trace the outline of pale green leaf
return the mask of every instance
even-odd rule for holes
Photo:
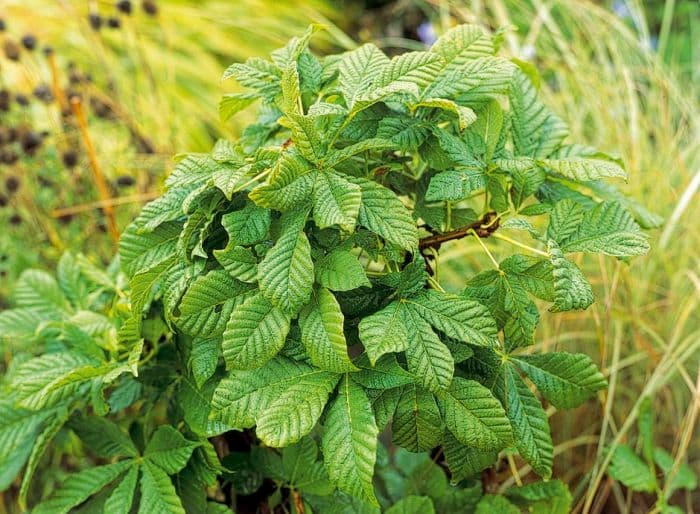
[[[576,407],[594,395],[597,391],[605,388],[607,384],[603,376],[589,357],[584,354],[573,354],[565,352],[555,352],[555,353],[523,355],[511,359],[525,372],[545,398],[556,407],[562,409]]]
[[[271,402],[267,406],[257,418],[256,434],[264,444],[274,447],[283,447],[298,441],[312,430],[318,421],[330,394],[337,384],[339,375],[323,371],[315,372],[299,376],[290,386],[283,391]]]
[[[447,428],[455,437],[459,441],[467,446],[483,450],[499,450],[512,442],[512,431],[510,423],[501,404],[493,395],[490,390],[475,381],[455,377],[446,395],[440,400],[444,414],[445,424]]]
[[[229,236],[229,244],[237,246],[248,246],[259,242],[263,240],[269,231],[271,222],[271,211],[251,203],[248,203],[243,209],[231,212],[223,215],[221,221],[222,224]]]
[[[379,74],[389,63],[389,58],[373,44],[366,44],[358,48],[342,55],[339,66],[339,86],[347,104],[350,108],[353,105],[355,97],[360,93],[365,91]]]
[[[315,174],[313,200],[313,214],[314,220],[319,228],[326,228],[337,225],[349,231],[354,228],[359,211],[362,197],[359,186],[350,182],[337,173],[329,172],[320,172]]]
[[[301,330],[301,338],[312,364],[322,369],[339,373],[357,370],[349,358],[344,329],[344,317],[337,301],[331,292],[323,287],[313,292],[311,302],[300,312],[299,323]]]
[[[454,360],[448,348],[437,336],[426,321],[415,311],[406,309],[402,314],[406,331],[409,335],[406,347],[405,353],[409,371],[415,375],[417,381],[427,389],[436,393],[447,389],[450,385],[454,372]]]
[[[271,358],[277,354],[284,344],[290,325],[290,318],[283,311],[276,307],[262,295],[258,294],[235,307],[232,312],[223,335],[222,347],[224,358],[229,369],[250,369],[262,366]]]
[[[325,466],[332,481],[342,491],[373,504],[377,504],[372,482],[376,459],[378,430],[369,400],[362,387],[356,384],[346,375],[340,384],[338,395],[329,408],[323,430],[322,443]]]
[[[258,268],[258,280],[262,294],[281,310],[290,314],[296,313],[309,299],[314,281],[314,269],[311,257],[311,248],[305,232],[295,227],[289,227],[282,234],[271,249],[266,254]]]
[[[357,257],[347,250],[343,250],[338,249],[332,251],[320,260],[316,262],[315,269],[316,281],[321,285],[333,291],[349,291],[361,287],[371,287],[371,284],[366,275],[364,270]]]
[[[383,354],[393,352],[400,352],[407,349],[408,334],[402,318],[403,302],[395,301],[383,309],[362,319],[359,325],[359,335],[370,361],[373,366]]]
[[[608,469],[608,474],[614,479],[619,481],[626,486],[634,491],[645,492],[653,492],[657,486],[656,478],[649,466],[627,445],[619,445],[614,451]]]
[[[576,157],[572,157],[561,159],[542,159],[538,161],[544,167],[567,178],[581,182],[595,180],[607,177],[627,179],[627,175],[624,169],[614,161],[601,159]]]
[[[553,268],[554,288],[555,297],[554,304],[549,311],[556,312],[575,310],[583,310],[592,304],[594,300],[593,291],[591,286],[577,266],[565,258],[558,246],[553,240],[548,241],[548,251]]]

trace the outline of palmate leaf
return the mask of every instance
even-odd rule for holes
[[[479,473],[493,464],[496,460],[498,456],[498,452],[494,450],[482,450],[466,446],[455,438],[452,434],[448,432],[444,436],[442,445],[445,456],[451,475],[451,480],[452,484],[456,484]]]
[[[525,373],[536,386],[545,399],[558,408],[563,409],[576,407],[591,397],[598,391],[606,387],[606,381],[591,359],[586,354],[573,354],[565,352],[558,352],[554,353],[525,355],[512,357],[513,362]]]
[[[400,352],[406,350],[409,337],[403,319],[404,303],[396,301],[370,316],[363,318],[359,325],[359,335],[370,361],[373,366],[383,354],[393,352]]]
[[[350,360],[347,351],[347,345],[344,330],[344,318],[339,305],[332,293],[326,289],[320,288],[313,293],[311,301],[302,311],[299,318],[299,323],[301,330],[301,337],[312,364],[322,369],[339,373],[358,370]]]
[[[10,486],[24,465],[30,454],[45,419],[51,415],[52,410],[36,411],[18,408],[4,400],[0,405],[0,490],[4,490]]]
[[[268,406],[272,401],[278,398],[280,394],[292,385],[308,376],[312,376],[319,372],[308,364],[278,356],[270,360],[262,367],[248,371],[235,370],[222,380],[214,392],[211,402],[212,407],[210,416],[212,420],[221,422],[225,425],[238,429],[250,428],[255,425],[255,420]]]
[[[594,300],[592,288],[579,269],[572,263],[566,259],[556,243],[551,240],[548,243],[548,251],[553,268],[555,302],[549,311],[556,312],[575,310],[581,310],[585,309],[592,304]]]
[[[471,60],[492,55],[494,54],[494,47],[491,37],[485,34],[482,28],[477,25],[464,24],[452,28],[439,37],[430,50],[432,52],[442,56],[445,61],[449,63],[451,67],[456,69],[462,66]]]
[[[509,97],[511,108],[512,137],[515,148],[519,155],[534,157],[546,157],[556,150],[568,134],[568,129],[563,121],[549,110],[537,96],[537,92],[527,75],[519,70],[513,74]]]
[[[313,217],[319,228],[326,228],[337,225],[347,230],[353,230],[359,211],[362,197],[359,185],[350,182],[337,173],[329,172],[319,172],[314,174],[313,197]]]
[[[256,434],[264,444],[274,447],[283,447],[296,442],[309,433],[317,423],[331,393],[338,381],[340,375],[323,371],[316,371],[315,373],[298,376],[294,383],[280,393],[278,397],[268,404],[266,408],[257,418]]]
[[[434,396],[428,390],[416,385],[406,385],[402,390],[392,421],[392,439],[394,443],[412,452],[421,452],[430,450],[440,443],[443,431],[443,421]]]
[[[570,179],[581,182],[595,180],[606,177],[619,178],[627,179],[627,174],[615,161],[601,159],[573,157],[562,159],[542,159],[537,162],[544,167]]]
[[[227,121],[240,111],[246,108],[256,101],[260,97],[254,93],[230,93],[223,95],[218,105],[220,120],[223,122]]]
[[[233,246],[229,244],[223,249],[214,250],[213,253],[216,259],[232,277],[246,283],[257,283],[257,268],[258,264],[257,259],[251,249],[240,246]]]
[[[481,171],[462,169],[460,170],[451,170],[440,172],[431,178],[425,197],[426,201],[457,201],[462,200],[467,197],[472,193],[478,190],[486,187],[486,177]]]
[[[468,446],[482,450],[499,450],[512,442],[512,431],[510,423],[502,406],[489,390],[476,381],[455,377],[445,396],[439,400],[444,413],[445,425],[458,441]]]
[[[355,177],[346,177],[351,181],[360,186],[362,193],[362,201],[357,222],[388,241],[410,251],[414,250],[418,244],[418,238],[416,225],[407,209],[392,191],[372,181]]]
[[[141,477],[140,486],[141,496],[138,514],[147,514],[155,512],[170,514],[185,514],[185,510],[174,486],[170,478],[160,467],[149,461],[145,461],[141,468]]]
[[[144,459],[149,463],[153,464],[169,475],[175,474],[185,466],[193,451],[200,444],[186,440],[182,434],[170,425],[163,425],[156,430],[146,447],[144,453]]]
[[[339,79],[340,89],[344,97],[348,107],[352,107],[356,96],[364,91],[371,85],[374,80],[389,63],[389,58],[373,44],[365,44],[355,50],[345,53],[340,60],[339,69]]]
[[[277,354],[284,344],[290,325],[290,317],[259,293],[244,302],[237,305],[232,311],[224,332],[222,346],[224,358],[229,369],[250,369],[262,366],[271,358]]]
[[[313,188],[314,178],[311,165],[297,153],[286,153],[279,159],[270,176],[267,183],[256,187],[250,192],[249,196],[257,205],[267,208],[273,208],[280,211],[285,211],[310,202]]]
[[[296,147],[301,155],[308,160],[315,163],[321,161],[326,153],[325,147],[320,128],[317,124],[315,117],[298,114],[288,113],[285,117],[280,119],[279,123],[290,130],[292,139]]]
[[[421,88],[432,82],[436,72],[442,67],[442,57],[438,54],[427,52],[407,52],[391,59],[388,65],[383,67],[374,82],[373,86],[377,88],[385,87],[397,82],[415,84]]]
[[[515,446],[520,454],[532,467],[537,474],[546,479],[551,477],[553,458],[553,445],[547,416],[539,401],[528,388],[519,375],[510,364],[502,367],[502,375],[499,380],[496,392],[512,425]]]
[[[591,252],[602,253],[617,257],[623,257],[647,254],[649,248],[648,237],[643,232],[628,212],[619,203],[601,203],[585,215],[577,230],[565,238],[557,240],[563,252]]]
[[[223,334],[232,312],[235,307],[251,296],[252,286],[234,279],[224,270],[214,270],[205,275],[199,276],[186,291],[179,305],[179,315],[176,320],[177,325],[183,332],[195,336],[215,337]]]
[[[258,267],[258,280],[262,294],[281,310],[289,314],[294,314],[309,300],[314,280],[314,269],[311,257],[311,248],[305,232],[292,224],[286,228],[273,247],[268,251]]]
[[[466,300],[455,295],[451,295],[431,290],[426,291],[409,299],[404,300],[408,308],[414,310],[434,327],[449,337],[477,346],[494,346],[497,342],[497,326],[487,307],[475,301]]]
[[[125,512],[130,512],[133,503],[135,490],[139,476],[139,466],[132,466],[121,481],[114,489],[105,502],[104,509],[104,514],[122,514]]]
[[[315,269],[316,281],[322,286],[334,291],[349,291],[361,287],[371,287],[371,284],[366,275],[364,269],[355,255],[346,250],[337,249],[332,251],[327,255],[315,263]]]
[[[243,209],[224,214],[222,217],[221,222],[229,237],[229,243],[233,245],[248,246],[259,242],[264,239],[270,227],[271,221],[271,211],[251,203],[248,203]]]
[[[331,479],[340,490],[364,501],[377,504],[372,482],[376,458],[378,429],[373,416],[370,402],[362,388],[345,375],[340,384],[337,397],[329,407],[323,431],[322,442],[325,466]]]
[[[52,495],[50,499],[41,503],[31,511],[35,514],[66,514],[74,507],[81,503],[113,481],[121,474],[134,464],[129,460],[124,460],[115,463],[89,468],[69,476],[58,490]]]
[[[407,309],[402,313],[402,318],[409,337],[406,347],[405,353],[409,371],[415,375],[417,381],[430,391],[436,393],[447,389],[451,383],[454,372],[454,360],[448,348],[437,336],[426,321],[415,311]]]

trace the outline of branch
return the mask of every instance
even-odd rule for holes
[[[433,235],[420,239],[419,244],[419,249],[423,250],[427,248],[432,248],[439,249],[443,243],[453,240],[464,238],[472,230],[474,230],[478,236],[484,238],[488,237],[498,229],[499,223],[496,212],[488,212],[479,220],[469,225],[443,233]]]

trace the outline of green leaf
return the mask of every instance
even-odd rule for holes
[[[270,229],[271,219],[271,211],[251,203],[248,203],[243,209],[224,214],[222,217],[221,222],[229,236],[229,244],[235,245],[246,246],[257,243],[264,239]]]
[[[491,514],[495,513],[504,514],[521,514],[520,510],[503,496],[491,494],[487,494],[480,500],[476,507],[475,514]]]
[[[329,172],[320,172],[315,174],[313,204],[313,212],[314,220],[319,228],[325,228],[337,225],[348,231],[354,228],[359,211],[362,197],[359,186],[350,182],[337,173]]]
[[[257,294],[234,308],[223,334],[222,350],[228,369],[250,369],[260,367],[277,354],[284,344],[290,325],[290,318],[283,311],[276,307],[262,295]]]
[[[591,286],[576,265],[566,259],[556,243],[551,240],[548,243],[548,251],[553,268],[554,286],[554,291],[555,295],[554,304],[549,310],[553,312],[559,312],[573,310],[583,310],[592,304],[594,300],[592,288]]]
[[[3,400],[0,404],[0,490],[5,490],[13,483],[15,478],[24,465],[31,452],[43,422],[52,412],[51,410],[35,411],[18,408]]]
[[[238,246],[232,246],[229,244],[223,249],[214,250],[213,253],[216,259],[232,277],[246,283],[257,283],[257,268],[258,264],[257,259],[251,249]]]
[[[22,272],[15,285],[13,296],[18,308],[32,308],[50,310],[65,310],[68,306],[66,299],[57,282],[50,274],[39,270],[29,269]]]
[[[425,195],[425,200],[430,202],[435,201],[456,201],[463,200],[475,191],[485,188],[486,184],[486,177],[481,171],[464,169],[462,170],[450,170],[441,172],[432,177]]]
[[[573,354],[565,352],[525,355],[512,358],[513,362],[525,372],[545,398],[557,408],[563,409],[576,407],[594,395],[597,391],[605,388],[607,384],[603,376],[589,357],[583,354]]]
[[[360,208],[358,220],[360,224],[383,238],[387,241],[395,244],[409,251],[416,250],[418,243],[418,237],[416,225],[409,212],[396,195],[390,190],[372,181],[355,177],[347,177],[353,182],[359,185],[362,191],[362,203]]]
[[[403,302],[395,301],[383,309],[362,319],[359,325],[359,336],[373,367],[382,355],[392,352],[400,352],[406,350],[408,338],[408,334],[402,318]]]
[[[496,391],[512,426],[515,445],[523,459],[531,465],[534,471],[544,479],[549,479],[552,473],[553,455],[553,444],[547,415],[539,401],[530,390],[516,371],[509,364],[502,368],[502,377],[499,383],[500,387]]]
[[[434,397],[430,392],[416,385],[409,385],[404,387],[393,417],[392,426],[392,439],[394,443],[412,452],[422,452],[430,450],[439,444],[442,438],[443,424],[439,409]]]
[[[316,118],[299,114],[287,113],[285,117],[281,118],[277,123],[291,130],[291,138],[295,146],[303,157],[314,163],[321,161],[326,154],[320,129],[316,122]]]
[[[346,374],[339,386],[338,395],[329,408],[323,432],[322,443],[325,465],[332,482],[341,490],[355,497],[373,504],[378,505],[372,482],[376,460],[378,429],[372,411],[370,403],[362,387],[353,383]]]
[[[332,251],[320,260],[316,262],[315,269],[316,281],[322,286],[334,291],[349,291],[361,287],[371,287],[371,284],[366,275],[364,270],[357,257],[347,250],[337,249]]]
[[[425,496],[407,496],[396,503],[386,511],[386,514],[435,514],[433,503],[429,497]]]
[[[191,370],[196,386],[201,389],[207,380],[213,376],[216,370],[221,352],[221,343],[218,338],[212,339],[200,339],[198,338],[193,340],[188,361],[188,365]]]
[[[477,382],[456,376],[446,395],[440,401],[444,413],[445,425],[458,441],[470,447],[482,450],[499,450],[512,442],[512,431],[510,423],[501,404],[493,395],[491,391]]]
[[[229,273],[223,270],[215,270],[203,275],[199,276],[186,291],[179,305],[179,315],[176,319],[177,326],[185,333],[193,336],[216,337],[223,333],[234,309],[251,296],[252,286],[239,281],[231,277]]]
[[[220,119],[223,123],[227,121],[240,111],[245,109],[260,97],[254,93],[229,93],[223,95],[218,107]]]
[[[427,107],[436,108],[454,113],[457,116],[460,130],[463,130],[477,120],[477,116],[471,108],[459,105],[451,100],[440,98],[426,98],[413,105],[413,107]]]
[[[433,81],[435,74],[441,67],[442,59],[439,55],[428,52],[407,52],[391,59],[388,65],[382,68],[378,76],[373,85],[376,89],[398,82],[415,84],[421,87],[425,86]]]
[[[141,496],[138,514],[148,514],[156,512],[166,514],[185,514],[185,511],[179,498],[176,490],[171,480],[166,473],[159,467],[147,460],[141,467]]]
[[[352,107],[358,94],[363,92],[371,85],[374,80],[389,63],[389,58],[373,44],[366,44],[354,50],[346,53],[342,55],[339,66],[339,85],[348,107]]]
[[[91,417],[84,417],[72,422],[70,426],[78,436],[82,443],[98,456],[107,458],[116,457],[136,457],[139,453],[132,441],[121,428],[113,422],[103,418]]]
[[[436,393],[447,389],[450,385],[454,372],[454,360],[448,348],[435,334],[428,323],[414,311],[407,309],[402,316],[409,338],[406,344],[405,353],[409,371],[416,376],[417,381],[430,391]]]
[[[534,514],[570,514],[572,505],[572,497],[566,485],[559,480],[551,480],[546,482],[534,482],[516,487],[512,487],[506,490],[505,494],[508,499],[517,505],[525,507]]]
[[[551,212],[549,224],[547,231],[547,238],[558,242],[565,241],[575,234],[583,221],[585,214],[583,207],[573,199],[563,199],[555,204]]]
[[[413,383],[413,376],[402,367],[397,361],[395,356],[388,355],[379,359],[375,364],[369,365],[367,359],[361,358],[356,361],[361,370],[352,376],[353,380],[367,388],[383,390],[382,389],[394,388]]]
[[[624,169],[614,161],[610,160],[576,157],[571,157],[562,159],[544,159],[537,161],[544,167],[569,179],[581,182],[595,180],[608,177],[613,178],[621,178],[626,179],[627,175]]]
[[[222,80],[234,77],[241,85],[254,90],[260,94],[268,98],[273,98],[278,92],[281,93],[280,78],[280,69],[272,63],[259,57],[248,58],[245,63],[234,63],[226,69],[223,75]]]
[[[634,491],[645,492],[653,492],[657,486],[656,478],[648,465],[627,445],[620,445],[614,451],[608,469],[608,474],[614,479],[619,481],[626,486]]]
[[[195,442],[189,441],[178,431],[173,427],[169,425],[162,425],[155,432],[146,446],[144,453],[144,458],[147,462],[159,467],[166,473],[170,475],[174,474],[181,470],[187,463],[193,451],[200,444]]]
[[[380,120],[377,129],[377,137],[389,141],[393,143],[402,149],[415,151],[426,139],[429,133],[428,127],[424,120],[417,118],[405,116],[388,117]]]
[[[258,279],[262,294],[281,310],[289,314],[294,314],[307,302],[310,296],[314,280],[314,269],[311,257],[311,248],[305,232],[295,227],[288,227],[279,238],[273,247],[268,251],[258,267]]]
[[[698,486],[698,480],[696,472],[685,462],[681,462],[676,470],[672,480],[668,488],[668,494],[671,495],[676,491],[680,489],[685,489],[688,491],[694,491]],[[653,450],[653,458],[655,462],[663,472],[667,481],[674,467],[675,461],[672,455],[662,448],[656,446]]]
[[[497,326],[488,309],[476,301],[464,299],[454,295],[439,292],[432,290],[426,290],[420,294],[404,301],[409,308],[414,310],[434,327],[450,337],[472,345],[491,347],[497,345]]]
[[[537,92],[527,75],[518,69],[513,75],[509,97],[511,113],[512,133],[513,142],[518,155],[537,157],[547,157],[557,148],[568,135],[568,130],[564,122],[557,116],[550,112],[537,96]]]
[[[103,514],[122,514],[126,512],[130,512],[139,475],[139,467],[133,465],[120,482],[111,493],[105,502]]]
[[[275,447],[283,447],[298,441],[312,430],[318,421],[330,394],[337,384],[339,376],[333,373],[322,371],[315,372],[298,376],[294,383],[281,392],[262,412],[257,418],[257,435],[265,445]]]
[[[282,453],[282,463],[286,479],[291,485],[295,484],[297,478],[301,476],[307,468],[311,467],[316,461],[318,454],[318,449],[314,440],[308,437],[300,439],[300,441],[284,449]]]
[[[560,245],[563,252],[591,252],[602,253],[617,257],[622,257],[647,254],[649,248],[648,237],[641,230],[629,213],[619,203],[602,203],[586,214],[577,230],[568,237],[557,241]]]
[[[481,138],[485,144],[484,162],[490,162],[494,155],[500,141],[504,123],[504,118],[503,111],[500,104],[497,100],[490,100],[483,109],[479,111],[476,121],[472,128]]]
[[[281,211],[286,211],[298,206],[310,203],[314,180],[311,165],[304,159],[295,153],[287,153],[282,155],[269,177],[267,183],[256,187],[250,192],[249,196],[258,206]]]
[[[252,427],[260,414],[289,387],[299,381],[303,381],[306,376],[314,376],[320,371],[305,363],[280,357],[275,357],[259,368],[248,371],[235,370],[222,380],[214,392],[211,402],[212,408],[209,418],[236,429],[243,429]]]
[[[465,65],[468,61],[482,57],[490,56],[494,54],[494,48],[493,43],[490,37],[486,35],[481,27],[477,25],[461,24],[447,31],[437,39],[431,48],[430,51],[440,55],[454,68],[458,68]]]
[[[32,514],[66,514],[74,507],[82,503],[114,480],[133,465],[129,459],[111,464],[88,468],[83,471],[69,475],[60,488],[52,495],[50,499],[41,503],[32,510]]]
[[[320,288],[312,294],[311,302],[302,310],[299,319],[302,340],[312,364],[322,369],[339,373],[357,370],[348,356],[348,352],[344,329],[344,318],[339,305],[332,293],[324,288]]]
[[[126,228],[120,239],[119,250],[120,262],[122,269],[129,277],[133,277],[137,272],[151,267],[156,264],[161,263],[175,253],[175,247],[182,230],[182,224],[178,222],[170,222],[161,225],[154,232],[141,233],[138,227],[133,224]]]
[[[498,451],[492,450],[482,450],[473,448],[466,446],[457,440],[452,434],[448,432],[444,435],[443,446],[444,453],[451,475],[451,484],[457,484],[463,480],[470,478],[487,468],[491,467],[498,457]]]

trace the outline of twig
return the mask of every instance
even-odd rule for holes
[[[52,89],[54,97],[56,98],[60,106],[62,112],[68,108],[68,103],[66,97],[62,88],[61,88],[58,68],[56,62],[55,55],[51,52],[47,57],[49,65],[51,71],[52,83]]]
[[[422,250],[429,248],[439,249],[442,244],[452,240],[460,239],[466,237],[472,230],[480,237],[484,238],[488,237],[497,230],[499,223],[493,221],[498,215],[494,212],[488,212],[479,220],[469,225],[440,234],[433,235],[423,238],[419,242],[419,249]]]
[[[93,178],[99,194],[102,201],[108,201],[110,197],[108,186],[101,172],[94,147],[88,131],[87,120],[83,110],[81,100],[77,97],[72,97],[70,100],[72,110],[78,122],[79,128],[89,159],[91,169],[93,174]],[[119,234],[112,206],[108,203],[101,207],[107,218],[109,231],[116,246],[119,240]]]
[[[55,218],[71,215],[96,209],[104,208],[106,206],[115,206],[134,203],[144,202],[159,197],[159,192],[148,192],[140,194],[121,197],[108,198],[103,200],[57,209],[52,210],[50,215]]]

